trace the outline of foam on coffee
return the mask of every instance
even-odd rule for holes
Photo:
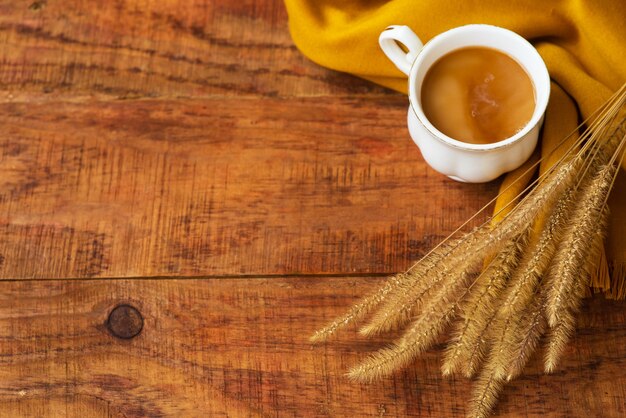
[[[479,47],[467,47],[450,52],[435,62],[428,71],[424,79],[421,90],[421,104],[426,117],[439,131],[456,140],[476,144],[485,144],[497,142],[512,136],[524,127],[531,119],[535,106],[535,92],[531,79],[522,66],[506,54],[491,48]]]

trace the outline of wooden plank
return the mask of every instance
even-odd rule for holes
[[[366,99],[308,98],[166,100],[9,103],[0,106],[0,227],[0,278],[29,278],[248,275],[307,273],[376,273],[402,270],[473,214],[496,192],[496,184],[468,185],[451,181],[427,167],[401,123],[406,111],[403,97]]]
[[[158,280],[23,281],[3,282],[0,294],[0,417],[65,416],[61,411],[80,411],[80,417],[203,416],[339,416],[464,417],[471,384],[466,379],[442,379],[439,373],[441,345],[403,371],[377,384],[362,385],[349,382],[343,375],[348,367],[381,345],[381,341],[364,341],[351,329],[327,346],[313,347],[306,341],[309,334],[382,282],[380,278],[313,278]],[[525,375],[506,388],[497,410],[499,416],[593,417],[620,417],[625,415],[626,377],[622,372],[626,364],[625,304],[597,299],[587,302],[581,315],[578,334],[565,351],[564,363],[555,375],[543,377],[539,360],[535,357]],[[121,303],[135,306],[144,318],[144,327],[138,336],[127,341],[113,337],[105,324],[111,310]]]
[[[297,96],[390,94],[387,90],[347,75],[329,71],[311,63],[295,48],[288,34],[286,13],[282,0],[211,1],[193,0],[182,2],[178,0],[150,1],[146,0],[92,1],[73,0],[55,1],[24,1],[0,0],[0,89],[6,91],[0,99],[15,100],[35,94],[57,97],[93,96],[130,98],[164,96],[175,97],[204,96]]]
[[[219,416],[463,416],[470,385],[464,380],[442,380],[438,374],[440,354],[433,350],[407,370],[370,387],[351,383],[341,376],[346,368],[383,343],[363,341],[351,330],[327,347],[311,348],[305,337],[382,280],[358,275],[402,270],[494,195],[496,185],[471,186],[450,182],[428,169],[404,129],[406,99],[358,79],[319,68],[300,55],[289,38],[282,0],[150,1],[0,1],[0,277],[8,280],[0,284],[0,417]],[[567,351],[563,367],[555,376],[543,377],[536,358],[524,377],[509,386],[497,411],[502,416],[624,416],[624,304],[595,299],[583,309],[579,334]],[[134,305],[143,316],[145,325],[134,339],[115,338],[106,322],[112,309],[121,304]],[[250,278],[169,280],[18,280],[92,277],[201,276],[250,276]],[[113,323],[110,328],[121,335],[132,336],[133,324]],[[348,274],[352,277],[319,277],[319,273]],[[298,272],[315,277],[281,277]]]

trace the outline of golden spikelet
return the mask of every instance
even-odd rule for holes
[[[458,308],[459,302],[467,291],[468,275],[461,275],[456,282],[448,284],[440,290],[424,308],[423,312],[411,324],[399,340],[392,345],[371,355],[361,363],[351,369],[348,375],[355,380],[369,382],[390,374],[397,369],[405,365],[422,352],[430,348],[454,316]]]
[[[550,284],[546,306],[546,312],[549,325],[554,328],[559,321],[561,313],[566,312],[565,308],[574,294],[571,290],[577,277],[581,275],[589,252],[589,245],[598,230],[605,230],[606,214],[604,207],[611,188],[616,167],[611,164],[601,168],[598,172],[581,191],[578,203],[572,213],[573,221],[564,232],[561,243],[550,268]]]
[[[402,338],[401,341],[395,343],[372,354],[360,363],[350,369],[348,373],[348,377],[355,381],[366,382],[372,382],[390,374],[411,362],[419,354],[429,348],[435,341],[437,337],[453,316],[455,307],[451,304],[444,307],[437,313],[439,317],[435,318],[428,316],[427,320],[433,322],[424,322],[423,320],[415,323],[411,328],[425,327],[420,333],[414,332],[410,332],[414,339],[410,341],[406,338]]]
[[[496,299],[504,288],[508,277],[517,264],[520,250],[524,239],[518,239],[507,244],[475,281],[467,300],[461,307],[460,320],[456,322],[452,338],[447,346],[442,367],[443,376],[458,372],[460,368],[464,367],[465,374],[470,376],[474,374],[476,368],[481,359],[484,352],[481,336],[487,327],[487,320],[496,312],[495,303]],[[470,353],[476,353],[473,357]]]
[[[402,326],[409,322],[413,316],[417,313],[420,308],[429,302],[429,297],[433,295],[440,287],[445,287],[457,281],[466,274],[475,265],[476,260],[471,259],[461,265],[456,264],[456,269],[442,266],[431,272],[430,276],[418,283],[415,283],[414,287],[402,292],[397,292],[393,297],[388,299],[374,315],[370,321],[358,331],[363,335],[368,336],[373,336]],[[470,264],[472,260],[474,263]]]
[[[568,291],[568,297],[563,299],[565,303],[561,305],[561,310],[556,316],[558,321],[551,326],[546,346],[544,358],[544,366],[546,373],[550,373],[555,370],[562,354],[568,342],[575,330],[575,315],[578,311],[582,300],[588,290],[589,283],[589,278],[595,266],[596,261],[601,254],[608,217],[608,207],[604,206],[601,210],[600,218],[597,227],[590,238],[591,241],[587,242],[585,261],[583,267],[575,278],[571,288]]]
[[[400,282],[408,280],[406,273],[399,273],[389,278],[383,287],[376,292],[364,298],[358,303],[353,306],[347,313],[337,318],[325,327],[314,332],[310,339],[311,343],[319,343],[325,341],[339,330],[352,323],[360,320],[385,299],[385,298]]]
[[[489,416],[496,404],[499,395],[504,385],[504,379],[497,377],[489,367],[485,367],[481,372],[473,387],[469,410],[466,416],[469,418],[485,418]]]
[[[526,306],[518,305],[515,306],[515,310],[509,310],[506,314],[499,310],[496,314],[489,329],[489,336],[491,344],[490,350],[486,362],[486,367],[490,369],[494,375],[500,379],[506,379],[508,374],[509,361],[514,356],[515,338],[514,332],[519,320],[526,310]]]
[[[516,358],[523,368],[525,357],[534,349],[536,328],[527,320],[539,311],[538,292],[537,285],[542,276],[549,259],[541,260],[542,255],[537,252],[541,250],[549,251],[554,244],[546,241],[556,239],[552,227],[557,227],[561,219],[556,220],[552,215],[543,231],[540,239],[526,248],[522,260],[511,277],[505,290],[500,307],[491,321],[490,334],[491,347],[486,366],[497,379],[508,379],[515,371],[512,364]],[[568,198],[563,198],[556,204],[562,208],[562,215],[567,212]],[[529,338],[525,341],[520,341],[520,336]],[[539,325],[540,320],[536,319],[535,325]]]
[[[562,312],[560,313],[558,322],[550,328],[545,348],[544,359],[544,369],[546,373],[551,373],[555,370],[570,339],[574,333],[576,324],[575,315],[585,294],[588,290],[587,283],[582,273],[574,284],[574,288],[570,290],[571,296],[568,300],[568,305],[562,307]]]
[[[471,417],[485,417],[489,415],[505,382],[517,375],[524,367],[535,349],[539,339],[545,330],[545,322],[543,318],[542,305],[539,298],[535,298],[526,308],[509,316],[496,315],[496,324],[487,334],[492,344],[489,355],[475,386],[471,409]]]
[[[374,381],[390,374],[398,368],[405,366],[414,358],[408,348],[402,348],[396,344],[392,344],[387,347],[379,350],[368,357],[367,359],[353,367],[348,371],[347,375],[351,380],[366,383]]]
[[[484,362],[488,354],[491,347],[493,331],[491,328],[496,320],[497,306],[493,305],[493,311],[489,315],[477,321],[479,326],[476,330],[467,334],[472,338],[468,338],[468,350],[463,356],[464,361],[462,370],[465,377],[472,378],[476,373]]]
[[[572,312],[568,308],[564,308],[569,311],[568,314],[562,315],[559,322],[553,327],[550,330],[545,348],[544,361],[544,369],[546,373],[551,373],[556,370],[556,368],[564,350],[571,336],[575,330],[575,318]]]
[[[515,345],[511,352],[511,357],[508,361],[508,371],[506,380],[509,381],[521,374],[528,361],[536,349],[539,340],[545,332],[546,326],[543,303],[544,298],[535,294],[535,298],[524,313],[521,315],[515,330],[512,331],[515,339]]]

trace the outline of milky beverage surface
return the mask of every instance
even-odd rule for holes
[[[428,71],[423,81],[421,95],[421,104],[427,118],[437,129],[453,139],[475,144],[485,144],[497,142],[512,136],[524,127],[531,118],[535,105],[534,87],[530,78],[526,72],[514,59],[503,53],[490,48],[478,47],[471,47],[455,50],[436,61]]]

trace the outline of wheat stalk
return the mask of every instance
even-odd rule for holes
[[[454,270],[463,273],[470,271],[474,265],[487,257],[494,248],[501,248],[504,243],[522,231],[528,229],[538,213],[543,208],[551,205],[554,200],[558,198],[561,191],[571,185],[576,180],[576,173],[583,161],[581,156],[576,156],[546,177],[540,188],[536,188],[498,224],[492,228],[488,225],[484,225],[469,237],[462,238],[459,243],[450,253],[446,262],[442,262],[430,271],[430,275],[411,288],[405,288],[388,298],[370,321],[364,328],[362,332],[367,335],[372,335],[404,325],[411,317],[415,309],[425,303],[423,299]]]
[[[615,181],[617,169],[626,147],[626,117],[614,129],[616,118],[626,102],[626,83],[612,98],[588,120],[590,126],[562,154],[558,161],[494,216],[510,209],[495,227],[488,221],[459,238],[453,238],[496,199],[490,202],[406,272],[393,276],[379,289],[312,336],[312,342],[323,341],[340,329],[370,316],[370,320],[360,329],[361,335],[370,336],[396,328],[404,328],[401,337],[388,346],[372,354],[349,371],[348,376],[355,380],[367,382],[381,378],[408,364],[418,355],[432,346],[455,318],[454,330],[446,348],[442,369],[444,375],[461,372],[468,376],[480,373],[473,390],[469,417],[485,417],[490,414],[505,383],[520,374],[535,350],[542,335],[548,332],[544,362],[546,373],[554,370],[575,327],[575,315],[588,288],[590,272],[594,267],[603,243],[608,213],[606,202]],[[491,260],[479,275],[473,275],[475,267],[485,259]],[[524,175],[541,163],[544,157],[529,167]]]
[[[507,287],[504,293],[504,301],[496,308],[494,299],[485,305],[482,312],[476,312],[479,319],[465,320],[464,328],[456,342],[451,346],[444,362],[443,370],[445,374],[453,370],[454,362],[460,362],[458,351],[462,351],[466,353],[463,359],[465,375],[469,377],[473,375],[485,357],[489,344],[492,344],[489,361],[492,372],[500,379],[505,376],[508,363],[508,348],[511,344],[507,340],[510,336],[509,330],[528,303],[539,280],[545,271],[559,239],[558,231],[560,226],[564,223],[569,202],[571,198],[571,190],[576,176],[568,177],[564,187],[566,191],[564,197],[558,198],[556,209],[551,215],[538,240],[534,242],[524,251],[524,255],[519,266],[515,266],[507,276],[511,276]],[[580,165],[582,160],[574,159],[571,164]]]
[[[567,219],[575,189],[571,186],[557,202],[546,223],[538,222],[537,226],[541,233],[538,238],[531,242],[525,250],[521,261],[512,274],[509,283],[501,299],[501,304],[498,310],[493,309],[483,321],[490,326],[491,349],[487,365],[496,378],[509,380],[521,370],[536,346],[537,340],[543,332],[544,323],[542,318],[538,317],[540,311],[538,306],[537,287],[545,272],[560,240],[562,228]],[[472,373],[484,356],[486,345],[485,338],[476,339],[481,345],[472,350],[473,355],[469,359],[468,373]],[[481,334],[486,335],[487,326],[484,326]],[[522,341],[516,341],[520,336],[524,337]]]

